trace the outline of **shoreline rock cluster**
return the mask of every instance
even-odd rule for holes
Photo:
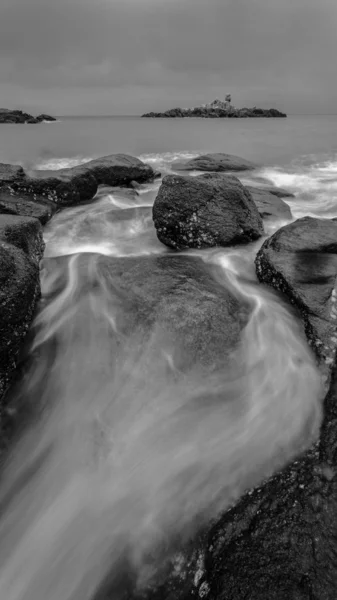
[[[337,593],[336,526],[337,494],[337,380],[336,359],[337,337],[337,221],[306,217],[283,226],[264,242],[255,259],[258,281],[277,290],[283,299],[292,305],[302,320],[308,340],[326,377],[328,392],[324,402],[324,417],[319,443],[259,487],[244,495],[239,502],[187,543],[177,543],[177,551],[170,557],[154,588],[138,593],[135,585],[128,596],[134,600],[185,600],[192,597],[207,598],[211,600],[326,600],[334,599]],[[27,174],[20,166],[0,165],[0,310],[0,400],[13,375],[24,338],[31,322],[39,295],[39,261],[43,252],[42,225],[48,221],[57,209],[93,199],[100,185],[132,186],[132,182],[151,181],[156,176],[151,167],[129,156],[113,155],[74,168],[51,172],[34,172]],[[186,165],[176,171],[198,170],[203,173],[195,177],[188,175],[168,175],[163,180],[153,208],[153,217],[159,239],[173,249],[232,245],[233,241],[243,243],[263,235],[263,218],[290,219],[289,208],[281,199],[292,194],[277,188],[255,188],[242,185],[232,172],[253,169],[255,165],[241,163],[242,168],[230,169],[233,165],[239,166],[238,159],[227,154],[194,159],[192,169]],[[181,286],[181,274],[175,271],[174,258],[163,257],[155,263],[158,293]],[[138,270],[136,259],[122,259],[111,267],[122,283],[139,280],[140,288],[150,283]],[[189,263],[188,293],[197,304],[203,297],[194,298],[194,281],[201,277],[207,302],[214,283]],[[114,599],[113,584],[107,580],[105,587],[98,592],[97,600]],[[178,307],[172,298],[165,317],[179,319]],[[166,278],[166,270],[173,269],[172,284]],[[100,262],[103,270],[108,268],[103,257]],[[188,329],[192,326],[188,320],[183,324]],[[222,305],[216,309],[222,314]]]
[[[41,114],[35,117],[28,113],[26,113],[20,110],[15,110],[0,108],[0,124],[8,123],[27,124],[35,124],[43,122],[53,122],[58,119],[46,114]]]
[[[204,173],[196,176],[188,175],[168,175],[164,177],[153,207],[153,219],[159,240],[172,249],[181,250],[188,248],[203,248],[238,244],[256,240],[264,233],[262,220],[271,218],[290,220],[292,215],[288,204],[282,200],[282,196],[291,196],[290,192],[276,188],[267,189],[244,186],[233,173],[254,170],[257,166],[253,163],[232,155],[218,153],[199,156],[184,163],[174,161],[171,168],[179,172],[190,171],[199,171]]]
[[[51,172],[36,171],[28,174],[20,166],[0,164],[0,346],[0,416],[1,414],[1,403],[14,373],[25,336],[33,319],[35,308],[40,295],[39,262],[43,255],[44,245],[42,234],[42,226],[48,222],[55,212],[64,207],[91,200],[95,195],[99,185],[129,185],[133,182],[142,182],[154,179],[155,174],[151,167],[132,157],[125,155],[112,155],[86,163],[78,167]]]

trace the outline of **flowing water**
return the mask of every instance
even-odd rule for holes
[[[6,600],[92,600],[106,576],[119,577],[125,563],[134,574],[136,588],[143,591],[154,579],[174,539],[188,540],[203,524],[218,516],[252,486],[257,485],[318,438],[323,392],[321,377],[296,316],[274,291],[257,284],[253,262],[261,241],[249,246],[184,253],[191,261],[200,260],[221,286],[245,306],[247,317],[239,342],[221,368],[200,369],[198,363],[180,371],[177,343],[155,318],[146,334],[127,323],[139,319],[121,299],[117,286],[112,292],[101,267],[102,256],[115,261],[123,257],[176,257],[157,241],[152,222],[151,207],[160,183],[140,187],[138,195],[102,188],[93,203],[65,210],[55,216],[45,229],[46,252],[41,266],[42,298],[34,324],[29,366],[14,393],[42,407],[36,420],[31,424],[11,453],[2,476],[0,491],[0,598]],[[275,183],[296,192],[289,202],[295,218],[308,214],[329,217],[337,215],[334,191],[337,185],[336,163],[330,158],[308,160],[307,156],[288,165],[270,165],[242,181],[264,185]],[[172,159],[181,153],[153,153],[143,157],[164,172],[170,172]],[[51,159],[39,166],[64,166],[66,159]],[[266,222],[267,235],[279,227],[281,222]],[[122,599],[124,591],[114,593],[114,600]]]

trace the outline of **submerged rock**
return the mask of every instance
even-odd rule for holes
[[[9,182],[13,193],[18,196],[22,194],[29,196],[34,200],[34,196],[41,196],[60,206],[68,206],[90,200],[94,197],[100,185],[117,186],[125,186],[134,181],[144,182],[153,179],[154,175],[152,168],[136,158],[121,154],[116,154],[93,160],[87,163],[70,168],[50,171],[44,170],[31,171],[25,174],[21,167],[13,167],[6,165],[0,165],[0,187]],[[19,177],[14,177],[17,171]]]
[[[152,325],[159,324],[173,342],[175,350],[174,359],[175,367],[184,370],[196,364],[207,366],[213,369],[223,363],[228,352],[234,348],[239,339],[240,331],[244,325],[249,308],[244,309],[236,297],[215,279],[211,271],[199,257],[166,256],[112,259],[108,257],[100,257],[98,261],[98,269],[104,278],[105,284],[114,295],[117,289],[120,296],[120,305],[127,318],[122,318],[122,329],[133,329],[140,326],[147,331],[151,330]]]
[[[178,377],[196,367],[209,373],[221,367],[227,369],[229,353],[233,351],[237,344],[251,308],[249,303],[240,300],[216,278],[218,268],[214,266],[213,270],[198,257],[190,257],[173,254],[152,256],[115,258],[99,255],[81,254],[77,259],[78,284],[72,301],[78,307],[77,316],[81,323],[81,306],[85,304],[85,298],[98,288],[102,288],[111,308],[115,324],[115,337],[128,347],[127,340],[131,340],[130,356],[138,348],[143,357],[149,353],[148,363],[150,371],[149,386],[158,378],[154,369],[155,361],[167,365],[169,372]],[[69,257],[43,258],[44,275],[58,273],[59,281],[57,285],[58,293],[67,285],[67,264]],[[118,216],[127,211],[111,211],[109,219]],[[131,370],[128,377],[133,378]]]
[[[260,188],[255,188],[247,185],[247,188],[251,194],[253,199],[262,218],[270,218],[286,220],[290,220],[292,217],[291,211],[289,205],[285,202],[277,195],[272,194],[267,190]]]
[[[254,185],[254,189],[274,195],[280,198],[284,198],[288,197],[290,198],[294,198],[295,196],[293,193],[286,189],[273,186],[266,186],[258,188],[257,187],[256,189]]]
[[[236,156],[223,153],[212,153],[214,154],[201,155],[185,162],[173,162],[171,166],[173,170],[182,171],[191,171],[195,170],[199,171],[216,172],[240,171],[251,170],[256,168],[255,164],[242,158]]]
[[[22,344],[34,315],[36,304],[40,294],[39,267],[39,261],[42,255],[44,247],[41,225],[37,219],[6,215],[0,215],[0,402],[6,391],[15,370]]]
[[[211,247],[216,246],[226,246],[238,243],[245,243],[259,238],[263,232],[263,226],[261,218],[249,192],[240,182],[237,178],[224,176],[217,174],[205,174],[196,177],[188,176],[169,175],[164,178],[153,207],[153,218],[159,240],[166,245],[174,249]]]

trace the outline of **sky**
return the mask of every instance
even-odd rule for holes
[[[247,106],[274,107],[292,114],[337,114],[337,0],[53,0],[0,0],[0,107],[20,108],[34,113],[44,111],[59,115],[134,115],[153,110],[160,111],[179,106],[194,106],[231,93],[233,104],[238,107]]]

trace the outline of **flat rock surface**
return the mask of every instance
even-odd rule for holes
[[[285,202],[277,195],[275,195],[266,190],[259,188],[255,188],[251,186],[247,186],[247,188],[251,194],[253,199],[262,218],[270,218],[286,220],[290,220],[292,217],[291,211],[289,205]]]

